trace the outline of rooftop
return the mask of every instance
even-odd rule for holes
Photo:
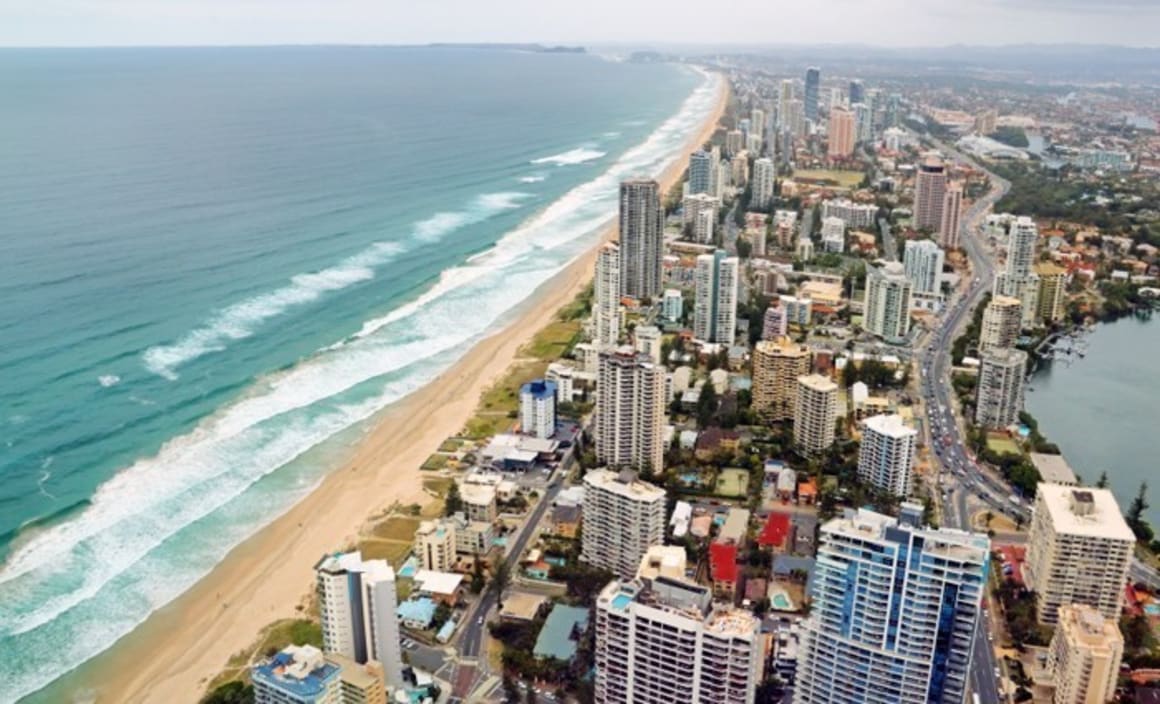
[[[1078,483],[1075,474],[1062,455],[1038,453],[1030,453],[1030,460],[1040,474],[1042,481],[1054,484],[1063,484],[1073,486]]]
[[[725,522],[721,527],[718,536],[718,540],[723,542],[728,541],[739,543],[744,539],[748,531],[748,526],[750,518],[749,510],[732,507],[728,511]]]
[[[587,608],[569,606],[557,603],[548,616],[538,636],[532,653],[538,658],[549,657],[560,660],[570,660],[576,652],[577,642],[573,635],[577,631],[582,631],[587,628],[589,612]]]
[[[618,472],[607,469],[598,469],[587,472],[584,477],[585,486],[596,488],[638,501],[663,501],[666,495],[663,489],[654,485],[637,479],[635,474],[631,472]]]
[[[439,595],[452,595],[458,588],[465,577],[461,574],[424,570],[419,570],[414,577],[415,590],[422,592]]]
[[[501,617],[505,618],[530,621],[534,619],[539,609],[547,599],[545,596],[519,591],[511,591],[504,599]]]
[[[758,538],[758,544],[764,546],[780,546],[784,545],[788,536],[791,524],[790,517],[787,513],[771,512],[768,517],[764,526]]]
[[[715,542],[709,546],[709,555],[712,581],[717,582],[737,583],[739,571],[737,564],[737,548],[736,544]]]
[[[399,618],[404,621],[411,621],[427,625],[433,620],[436,609],[436,605],[434,601],[427,597],[423,597],[416,599],[410,599],[401,603],[397,608],[396,613]]]
[[[675,546],[655,545],[650,547],[642,558],[637,574],[640,579],[654,579],[659,576],[665,576],[683,579],[687,565],[687,555],[683,546]]]
[[[1079,489],[1059,484],[1043,482],[1038,485],[1037,509],[1041,506],[1047,511],[1056,532],[1063,534],[1135,542],[1135,536],[1124,519],[1114,495],[1108,489],[1088,488]]]
[[[339,676],[340,667],[326,661],[321,650],[311,645],[298,646],[290,645],[268,660],[252,669],[252,677],[255,682],[260,682],[281,691],[291,693],[302,700],[320,695],[332,680]]]
[[[865,427],[878,434],[893,438],[900,438],[917,435],[917,431],[914,428],[907,426],[901,415],[893,414],[891,415],[882,415],[872,416],[863,421]]]

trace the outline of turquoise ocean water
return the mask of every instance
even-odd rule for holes
[[[0,525],[0,702],[25,698],[104,649],[211,569],[229,549],[306,494],[343,455],[374,413],[431,379],[505,320],[541,284],[596,241],[600,226],[615,214],[618,179],[659,172],[711,109],[717,80],[677,66],[621,64],[581,55],[428,49],[273,49],[0,51]]]

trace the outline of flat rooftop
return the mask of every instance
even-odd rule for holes
[[[607,469],[598,469],[587,472],[584,477],[585,485],[605,490],[629,498],[640,501],[651,501],[662,500],[666,497],[664,489],[652,484],[639,480],[632,472],[618,472]]]
[[[1135,542],[1135,536],[1124,519],[1117,501],[1110,490],[1084,487],[1080,488],[1044,482],[1038,485],[1037,508],[1042,507],[1047,510],[1056,532],[1068,535],[1102,538],[1119,541]]]
[[[1062,455],[1038,453],[1030,453],[1030,460],[1038,471],[1043,482],[1075,486],[1078,482],[1075,474]]]

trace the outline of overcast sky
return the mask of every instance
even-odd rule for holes
[[[469,42],[551,42],[798,43],[860,43],[893,46],[1078,42],[1157,46],[1160,0],[707,0],[695,2],[688,0],[0,0],[0,46],[189,45],[312,43],[396,44],[441,41]]]

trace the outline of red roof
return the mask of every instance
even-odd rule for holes
[[[1001,577],[1010,578],[1018,584],[1024,585],[1023,570],[1023,566],[1026,556],[1026,549],[1024,546],[1010,545],[996,545],[995,548],[1001,553],[1002,557],[1003,565]]]
[[[736,583],[738,578],[737,557],[737,545],[715,542],[710,545],[710,564],[712,580],[718,582],[722,581]]]
[[[768,546],[779,547],[784,545],[790,530],[790,518],[787,514],[775,512],[771,512],[758,538],[758,544],[762,546]]]

